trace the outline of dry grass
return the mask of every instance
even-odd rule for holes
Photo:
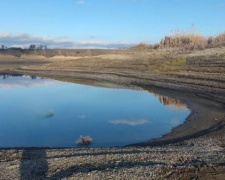
[[[155,45],[151,45],[146,43],[140,43],[133,47],[135,49],[169,49],[181,51],[188,50],[203,50],[201,49],[216,47],[221,46],[225,46],[225,32],[220,34],[219,35],[215,37],[211,36],[207,38],[202,35],[195,30],[194,27],[191,27],[190,30],[185,31],[177,30],[172,33],[169,35],[164,37],[159,43]]]
[[[176,30],[173,34],[169,36],[165,36],[158,45],[159,48],[180,48],[183,50],[188,50],[203,49],[207,46],[207,42],[206,38],[199,33],[195,32],[194,30],[184,31]]]
[[[133,47],[135,49],[153,49],[153,45],[152,45],[145,43],[141,42],[143,43],[140,43]]]
[[[209,47],[210,47],[225,46],[225,32],[223,33],[222,33],[215,37],[211,36],[209,37],[207,42]]]

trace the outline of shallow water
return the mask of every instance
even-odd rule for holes
[[[158,137],[171,131],[171,129],[183,123],[190,112],[186,106],[180,101],[147,92],[127,89],[114,89],[61,82],[55,80],[36,77],[24,76],[0,76],[0,147],[76,147],[76,142],[80,135],[93,137],[93,142],[92,147],[100,147],[121,146],[133,143],[137,143]]]

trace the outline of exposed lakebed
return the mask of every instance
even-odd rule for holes
[[[183,123],[190,112],[186,105],[181,101],[139,90],[123,89],[114,89],[69,83],[48,79],[31,76],[9,76],[5,75],[0,77],[0,147],[76,147],[75,142],[80,135],[93,137],[93,147],[99,147],[122,146],[129,144],[136,143],[159,137],[171,131],[171,129]]]

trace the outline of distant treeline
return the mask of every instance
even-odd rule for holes
[[[13,47],[7,47],[6,45],[2,44],[1,43],[0,49],[4,50],[9,49],[17,49],[17,50],[21,49],[22,51],[22,49],[37,50],[43,50],[48,49],[47,46],[48,45],[38,45],[32,44],[27,48]]]

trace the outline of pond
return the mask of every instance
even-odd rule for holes
[[[93,140],[91,147],[103,147],[122,146],[134,143],[137,143],[159,137],[171,131],[171,129],[183,123],[185,119],[191,112],[182,101],[177,100],[140,90],[124,89],[114,89],[69,83],[48,79],[38,77],[21,75],[22,76],[11,76],[5,75],[0,77],[0,147],[77,147],[75,141],[81,136],[90,136]]]

